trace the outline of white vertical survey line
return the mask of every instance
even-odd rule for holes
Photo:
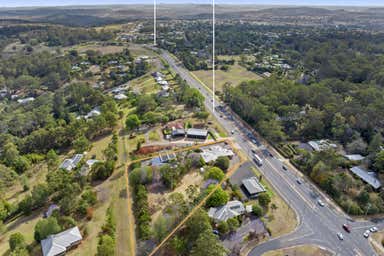
[[[215,110],[215,0],[212,0],[213,13],[212,20],[212,30],[213,28],[212,35],[212,86],[212,91],[213,95],[212,104],[213,113]]]
[[[153,39],[154,41],[153,43],[155,47],[157,44],[157,37],[156,39],[157,33],[157,28],[156,30],[157,24],[157,13],[156,4],[156,0],[154,0],[154,11],[153,9],[154,15],[153,14],[154,18],[154,26],[153,24],[154,28],[154,35]]]

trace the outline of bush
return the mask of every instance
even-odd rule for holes
[[[26,246],[25,239],[23,235],[21,233],[17,232],[17,233],[12,234],[9,239],[9,242],[10,250],[13,251],[19,248],[25,248]]]
[[[99,241],[99,243],[97,249],[97,256],[109,256],[114,255],[115,249],[115,242],[113,238],[111,236],[107,235],[102,235]]]
[[[207,171],[205,175],[205,179],[214,179],[218,181],[221,181],[225,176],[224,172],[219,168],[217,167],[212,167]]]
[[[237,218],[230,218],[232,219],[228,219],[227,222],[229,229],[231,232],[236,231],[236,229],[240,227],[240,224]]]
[[[252,206],[252,211],[255,216],[257,217],[261,217],[263,214],[263,210],[259,205],[255,204]]]
[[[271,201],[271,200],[270,196],[266,193],[261,193],[258,197],[258,199],[259,203],[262,207],[267,208],[268,206]]]
[[[207,199],[206,206],[209,207],[214,207],[221,206],[227,203],[229,199],[229,196],[227,192],[225,191],[220,187]],[[211,192],[215,187],[215,185],[210,185],[207,189],[207,194]]]
[[[61,230],[61,228],[58,223],[56,218],[54,217],[49,217],[49,218],[38,221],[35,227],[34,236],[35,240],[38,242],[48,237],[49,235],[59,233]]]
[[[229,167],[230,161],[228,157],[226,156],[221,156],[217,158],[214,165],[222,170],[226,171]]]
[[[229,231],[229,227],[228,223],[223,221],[224,222],[220,222],[218,226],[218,231],[222,234],[227,234]]]

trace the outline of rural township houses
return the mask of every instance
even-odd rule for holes
[[[75,168],[76,168],[78,164],[81,160],[83,158],[83,154],[77,154],[73,156],[74,157],[70,159],[66,159],[60,164],[59,169],[63,169],[69,171],[70,171]]]
[[[263,185],[259,183],[259,181],[257,177],[249,177],[251,178],[243,179],[242,182],[242,187],[243,187],[245,192],[246,192],[247,197],[252,199],[257,197],[260,193],[262,193],[266,191]]]
[[[380,181],[377,177],[375,172],[369,170],[365,170],[365,169],[359,166],[355,166],[350,169],[351,172],[360,178],[365,182],[370,185],[376,190],[380,188],[382,185]]]
[[[232,158],[234,154],[232,150],[224,148],[224,147],[216,145],[208,148],[202,149],[201,157],[202,157],[205,163],[209,163],[215,161],[218,157],[225,156]]]
[[[77,226],[75,227],[74,227],[64,231],[57,234],[48,236],[47,238],[41,241],[41,244],[43,256],[51,256],[64,255],[67,251],[76,246],[81,242],[82,238],[82,236]]]
[[[309,141],[308,144],[314,151],[322,151],[327,150],[332,148],[336,149],[337,147],[337,145],[328,141],[329,140],[319,140],[315,141]]]
[[[204,129],[201,129],[191,128],[187,130],[187,136],[188,138],[199,139],[203,139],[205,140],[208,136],[208,131]]]
[[[241,215],[245,213],[245,208],[242,202],[241,202],[237,200],[232,200],[234,201],[230,201],[225,205],[218,207],[211,207],[208,212],[208,216],[213,219],[217,222],[227,221],[227,220]]]

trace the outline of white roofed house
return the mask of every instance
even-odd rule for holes
[[[43,256],[54,256],[63,255],[72,248],[80,244],[83,238],[77,226],[72,228],[71,228],[57,234],[51,235],[49,236],[45,239],[41,241],[41,244]]]
[[[375,172],[371,171],[372,170],[367,170],[362,167],[358,166],[357,166],[350,168],[350,171],[361,179],[365,182],[370,185],[376,190],[380,189],[382,185]]]
[[[208,212],[208,216],[213,219],[217,222],[227,221],[227,220],[241,215],[245,213],[245,208],[242,202],[241,202],[237,200],[232,200],[234,201],[230,201],[225,205],[218,207],[211,207]]]
[[[83,155],[81,154],[77,154],[72,157],[73,158],[67,159],[66,159],[60,164],[59,169],[63,169],[69,171],[70,171],[76,168],[79,163],[83,157]]]
[[[205,163],[209,163],[215,161],[218,157],[225,156],[232,158],[234,154],[232,150],[224,148],[224,147],[215,145],[217,146],[210,146],[212,147],[202,149],[201,156],[205,162]]]

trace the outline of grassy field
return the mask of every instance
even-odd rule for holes
[[[373,246],[373,247],[378,254],[379,255],[384,255],[384,247],[382,243],[382,242],[384,239],[384,231],[382,231],[372,234],[370,241]]]
[[[287,256],[285,255],[294,256],[331,256],[332,254],[328,251],[322,249],[316,246],[310,245],[302,245],[304,246],[300,246],[277,250],[268,252],[263,254],[262,256]]]
[[[236,60],[236,63],[230,67],[229,71],[216,70],[215,76],[216,78],[216,90],[221,91],[224,84],[229,83],[234,86],[236,86],[242,82],[248,80],[255,80],[262,79],[258,75],[245,69],[245,68],[239,65]],[[196,76],[207,86],[212,89],[212,70],[204,71],[206,70],[202,70],[198,71],[191,72]]]

